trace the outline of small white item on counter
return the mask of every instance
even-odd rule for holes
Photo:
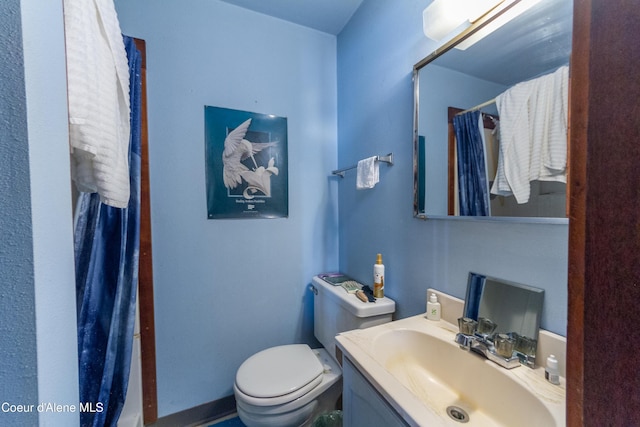
[[[437,299],[436,293],[431,293],[431,294],[427,303],[427,319],[437,321],[439,321],[441,317],[441,306]]]
[[[555,385],[559,385],[560,383],[558,369],[558,361],[554,355],[550,355],[547,359],[546,363],[545,374],[545,379],[551,383]]]

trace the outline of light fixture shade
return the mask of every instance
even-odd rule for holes
[[[465,18],[456,12],[455,2],[450,0],[434,0],[423,12],[423,30],[425,35],[429,38],[437,41],[442,39],[448,34],[463,23]]]
[[[423,12],[423,30],[425,35],[429,38],[436,41],[440,41],[455,30],[462,26],[461,31],[497,5],[505,0],[434,0]]]
[[[496,30],[528,10],[541,1],[539,0],[519,0],[507,10],[487,25],[467,39],[456,45],[455,48],[461,50],[465,50],[495,31]],[[513,1],[507,4],[515,3]]]

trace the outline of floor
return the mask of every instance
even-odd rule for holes
[[[246,427],[240,420],[235,413],[230,415],[212,422],[210,422],[197,426],[198,427]]]

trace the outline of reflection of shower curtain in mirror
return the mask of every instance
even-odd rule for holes
[[[484,148],[482,119],[480,111],[477,110],[454,116],[453,122],[456,138],[459,206],[460,216],[490,216],[489,199]]]

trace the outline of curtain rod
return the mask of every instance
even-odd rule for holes
[[[490,105],[496,102],[496,98],[494,98],[490,100],[478,105],[460,112],[455,115],[460,115],[468,112],[477,110],[489,105]],[[552,74],[557,71],[561,68],[566,66],[568,65],[563,65],[551,72],[546,71],[526,81],[531,81],[539,78],[544,76]]]
[[[456,116],[459,115],[469,112],[477,110],[487,106],[495,103],[496,101],[496,99],[494,98],[490,100],[480,104],[468,109],[462,111],[456,114]]]

